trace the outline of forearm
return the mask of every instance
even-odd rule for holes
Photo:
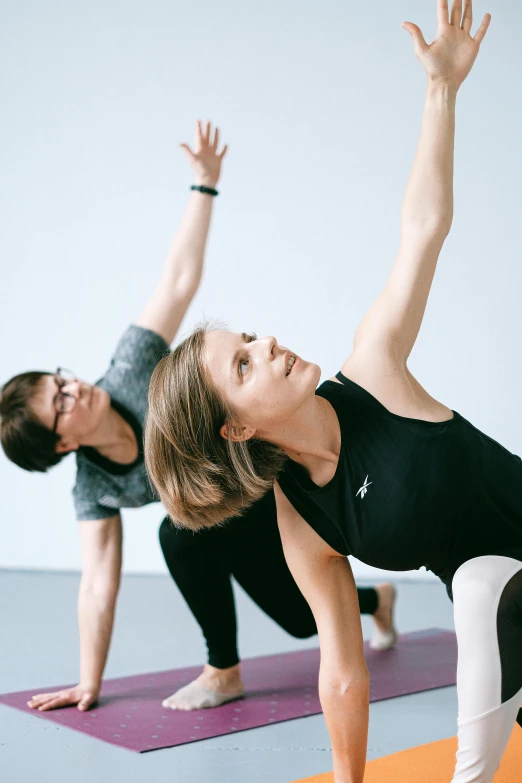
[[[186,209],[169,251],[162,276],[161,286],[165,292],[180,298],[193,295],[198,288],[202,275],[206,247],[210,226],[214,197],[194,191],[191,195]]]
[[[78,613],[80,637],[80,684],[98,689],[101,683],[110,644],[114,620],[118,588],[114,585],[107,588],[99,589],[82,579],[78,602]]]
[[[195,191],[190,196],[189,202],[171,246],[159,284],[135,323],[140,326],[156,332],[169,344],[173,341],[189,306],[201,282],[206,247],[215,197],[209,194]],[[219,132],[217,128],[212,134],[211,122],[206,123],[204,132],[198,120],[196,132],[196,144],[193,151],[186,143],[181,145],[187,155],[194,172],[194,184],[211,188],[215,188],[220,179],[222,161],[227,149],[226,144],[219,153]]]
[[[439,229],[447,233],[451,225],[453,214],[453,181],[456,90],[444,84],[435,84],[429,80],[427,91],[420,139],[413,166],[403,202],[401,220],[401,231],[416,230],[426,228],[431,231]]]
[[[365,770],[369,713],[369,679],[366,675],[343,688],[340,684],[333,682],[321,675],[319,688],[321,704],[331,740],[334,766],[335,783],[362,783]]]

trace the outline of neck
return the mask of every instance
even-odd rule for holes
[[[277,445],[294,461],[302,465],[308,470],[311,476],[317,472],[337,464],[340,451],[341,439],[339,422],[335,411],[329,402],[322,397],[314,395],[310,400],[306,402],[284,426],[274,436],[267,433],[266,437],[260,432],[260,437]]]
[[[133,462],[137,458],[138,446],[133,429],[127,421],[110,405],[106,414],[97,429],[83,440],[80,445],[94,448],[105,457],[116,462],[125,463]]]

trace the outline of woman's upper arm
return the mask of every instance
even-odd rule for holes
[[[113,516],[104,519],[81,521],[79,525],[82,553],[82,570],[84,578],[94,581],[117,580],[121,571],[122,549],[122,524],[121,517],[118,513]]]
[[[354,677],[366,676],[367,672],[363,649],[362,632],[357,591],[349,561],[326,544],[296,511],[276,483],[275,490],[279,528],[287,564],[299,588],[310,606],[318,628],[321,650],[322,673],[335,680],[352,681]]]
[[[191,291],[172,294],[164,284],[158,288],[151,297],[135,322],[139,326],[149,329],[157,333],[170,345],[174,340],[195,292]]]
[[[359,324],[354,337],[354,352],[366,346],[390,355],[397,361],[406,362],[418,336],[435,272],[437,263],[446,233],[440,226],[435,226],[432,231],[410,231],[404,234],[397,258],[384,289],[373,303]]]

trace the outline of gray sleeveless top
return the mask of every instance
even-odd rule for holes
[[[99,454],[95,449],[82,447],[76,453],[77,469],[76,482],[72,491],[77,521],[102,519],[112,516],[122,508],[136,508],[158,500],[147,476],[143,456],[143,435],[142,431],[148,404],[147,394],[151,375],[159,359],[169,351],[169,346],[160,335],[148,329],[133,324],[129,326],[121,337],[106,373],[96,384],[110,394],[112,406],[129,422],[137,438],[139,453],[134,463],[123,465],[115,463]]]

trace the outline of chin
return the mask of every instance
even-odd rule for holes
[[[315,395],[316,390],[319,384],[321,375],[321,369],[316,364],[310,364],[300,380],[299,386],[294,387],[294,400],[298,399],[300,403]]]
[[[110,407],[110,397],[108,393],[104,390],[96,386],[92,386],[93,391],[91,405],[91,412],[96,414],[105,413]]]
[[[311,363],[311,374],[313,375],[315,387],[313,388],[316,388],[319,384],[321,377],[321,368],[316,364]]]

